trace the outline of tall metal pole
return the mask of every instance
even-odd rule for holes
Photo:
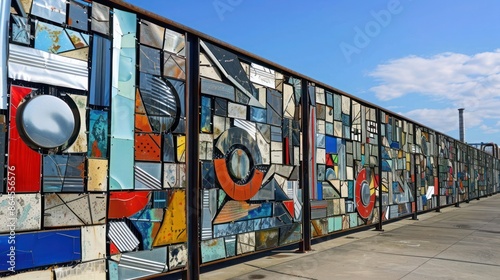
[[[314,174],[310,174],[309,165],[310,156],[309,153],[310,144],[309,138],[311,135],[309,122],[310,116],[310,105],[307,80],[302,79],[301,84],[301,94],[302,113],[301,117],[302,131],[302,150],[301,179],[303,207],[302,210],[302,241],[300,244],[299,252],[306,252],[311,250],[311,223],[310,190],[309,179],[310,181],[310,176],[314,176]]]
[[[419,176],[419,171],[418,173],[416,161],[417,160],[416,145],[416,138],[417,140],[416,133],[416,126],[414,123],[413,125],[413,164],[414,192],[414,196],[415,210],[412,217],[413,220],[418,220],[417,214],[418,212],[418,200],[417,202],[418,194],[418,190],[417,192],[418,186],[418,180],[417,176]]]
[[[187,229],[187,243],[188,255],[187,268],[183,273],[183,279],[199,279],[200,275],[200,240],[199,235],[200,213],[200,198],[199,175],[200,171],[199,164],[199,103],[200,82],[199,59],[200,55],[199,42],[199,37],[189,33],[187,35],[187,63],[186,103],[186,117],[187,115],[186,134],[187,141],[186,150],[186,159],[191,163],[186,165],[186,197],[187,201],[186,205]]]
[[[436,142],[436,146],[437,156],[436,160],[437,172],[437,180],[435,180],[436,183],[435,190],[437,190],[437,205],[436,212],[440,212],[440,199],[441,193],[440,195],[440,190],[439,185],[440,187],[439,168],[440,153],[439,146],[439,138],[440,138],[438,133],[435,134]]]
[[[459,114],[459,133],[460,141],[464,143],[465,143],[465,137],[464,126],[463,111],[465,110],[464,108],[460,108],[459,110],[458,108]]]
[[[379,177],[378,198],[378,202],[379,220],[377,225],[376,228],[377,231],[383,231],[383,221],[382,198],[383,190],[382,179],[382,146],[383,144],[381,132],[382,132],[382,113],[380,108],[377,108],[377,129],[378,147],[377,145],[378,151],[378,161]]]

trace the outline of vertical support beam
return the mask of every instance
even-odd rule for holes
[[[186,150],[186,157],[188,164],[186,164],[186,195],[187,239],[188,259],[186,269],[183,273],[183,279],[200,279],[200,240],[199,235],[200,213],[200,195],[199,180],[200,176],[199,159],[199,130],[200,76],[199,65],[200,49],[199,38],[193,34],[187,33],[187,67],[186,100],[186,114],[187,118],[186,129],[186,137],[187,141]]]
[[[299,252],[303,253],[311,250],[311,223],[310,190],[310,177],[314,174],[310,174],[309,165],[309,154],[310,144],[309,137],[311,137],[310,132],[310,105],[307,80],[302,79],[301,84],[301,96],[302,112],[301,116],[302,134],[302,159],[300,183],[302,187],[302,198],[303,202],[302,213],[302,241],[299,246]]]
[[[417,192],[418,186],[418,180],[417,176],[419,176],[419,172],[418,172],[416,163],[417,159],[416,138],[417,140],[416,133],[416,124],[413,124],[413,146],[412,150],[413,154],[413,168],[414,188],[414,192],[413,197],[414,195],[415,210],[412,217],[412,220],[418,220],[417,214],[418,212],[418,200],[417,202],[418,194],[418,190]]]
[[[382,147],[383,143],[382,138],[381,132],[382,134],[382,113],[380,108],[377,108],[377,128],[378,136],[377,134],[378,140],[378,161],[379,177],[378,200],[379,221],[378,222],[376,226],[376,230],[379,231],[383,231],[383,221],[382,200],[382,192],[383,194],[382,188],[383,190],[382,181]]]
[[[439,185],[440,187],[439,168],[439,158],[440,160],[439,153],[440,155],[439,148],[439,143],[440,137],[438,133],[436,133],[435,136],[436,140],[436,144],[435,146],[437,153],[436,163],[437,167],[437,180],[434,181],[438,184],[436,184],[435,188],[437,191],[437,205],[436,212],[441,212],[440,209],[441,208],[440,201],[440,190]]]
[[[454,170],[457,174],[456,180],[454,183],[454,191],[456,196],[456,200],[455,207],[460,207],[460,188],[458,184],[458,167],[460,164],[457,160],[457,156],[455,156],[456,166],[455,164]],[[455,143],[455,155],[458,155],[458,144],[456,140]]]

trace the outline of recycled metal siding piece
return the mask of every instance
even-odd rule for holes
[[[66,21],[66,0],[33,0],[33,2],[31,10],[31,14],[35,15],[60,24],[64,24]]]
[[[110,102],[110,94],[111,78],[110,74],[111,70],[111,41],[108,39],[98,35],[94,35],[93,37],[92,58],[90,80],[90,91],[89,104],[103,106],[109,106]],[[93,5],[98,4],[94,2]]]
[[[91,22],[92,30],[103,34],[108,35],[110,34],[109,21],[109,16],[110,8],[102,4],[96,2],[92,2],[92,6],[91,11],[92,9]]]
[[[73,143],[65,152],[72,153],[87,153],[87,126],[86,128],[87,120],[87,115],[86,111],[87,103],[87,97],[79,95],[72,94],[68,94],[73,100],[77,106],[80,117],[80,126],[77,138]]]
[[[153,250],[133,252],[124,254],[121,256],[120,261],[118,265],[118,271],[119,279],[135,279],[144,277],[155,274],[161,273],[168,270],[167,261],[167,247],[163,247],[161,248],[153,249]]]
[[[135,52],[136,28],[136,14],[129,13],[115,9],[114,12],[113,60],[111,111],[112,112],[111,121],[111,140],[110,163],[110,190],[130,189],[134,189],[134,174],[133,170],[134,162],[134,123],[135,91],[135,72],[136,56]]]
[[[103,260],[99,260],[90,262],[82,263],[67,267],[61,267],[53,269],[56,279],[59,280],[69,279],[70,280],[79,279],[106,280],[106,262],[103,258]],[[38,279],[46,279],[41,277]]]
[[[24,87],[15,86],[11,86],[10,114],[9,145],[8,151],[9,155],[8,160],[8,166],[7,170],[11,171],[10,176],[8,172],[8,179],[12,177],[15,182],[15,193],[35,192],[39,192],[41,180],[40,178],[41,172],[41,155],[28,147],[20,137],[16,124],[16,119],[17,107],[26,95],[32,93],[33,89]]]
[[[60,193],[58,194],[46,194],[44,202],[44,227],[51,227],[74,226],[84,225],[103,224],[106,222],[106,195],[93,193],[87,194],[76,194]]]
[[[15,249],[16,263],[15,267],[16,271],[26,269],[34,268],[63,263],[68,263],[81,260],[81,229],[62,230],[41,231],[30,233],[22,233],[16,234],[16,244]],[[9,256],[6,254],[0,254],[0,271],[6,271],[10,266],[8,262]],[[0,236],[0,247],[5,248],[7,245],[9,234]]]
[[[186,192],[183,190],[175,190],[169,193],[168,204],[160,230],[157,235],[153,243],[153,247],[182,242],[186,242],[187,238],[186,225],[186,211],[185,207],[186,199]]]
[[[82,240],[82,260],[83,262],[105,258],[106,254],[106,225],[98,225],[96,226],[84,226],[81,228]]]
[[[38,194],[16,194],[14,198],[16,211],[9,210],[11,198],[7,195],[0,196],[0,233],[9,233],[15,226],[15,231],[18,232],[33,230],[40,230],[41,226],[41,195],[37,193]]]
[[[17,45],[13,44],[9,44],[9,53],[8,68],[9,78],[31,82],[40,83],[88,91],[88,62],[80,60],[61,56],[43,51]]]

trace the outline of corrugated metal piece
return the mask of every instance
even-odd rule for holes
[[[204,189],[202,195],[202,209],[201,216],[202,220],[201,227],[201,239],[204,240],[212,238],[212,221],[216,214],[217,208],[217,189]]]
[[[243,201],[229,200],[223,207],[215,219],[213,224],[219,224],[238,220],[245,217],[249,215],[249,211],[260,207],[260,204],[249,204]]]
[[[1,48],[0,59],[0,65],[2,65],[0,68],[0,109],[7,109],[7,94],[8,90],[7,85],[7,69],[3,65],[7,64],[7,59],[8,50],[7,46],[9,41],[9,36],[8,38],[9,30],[10,12],[11,0],[3,0],[0,4],[0,34],[2,34],[0,37],[0,44]]]
[[[69,155],[45,155],[43,158],[43,188],[44,192],[83,192],[84,188],[84,179],[85,159],[83,156],[73,155]]]
[[[88,90],[88,66],[86,61],[74,59],[34,49],[13,44],[9,44],[10,49],[8,63],[8,70],[9,78],[16,80],[22,80],[30,82],[35,82],[76,89],[84,90]]]
[[[111,68],[111,41],[108,39],[95,34],[93,37],[92,58],[92,67],[90,85],[90,92],[89,103],[93,105],[105,106],[109,106],[110,102]]]
[[[70,280],[81,279],[91,279],[95,280],[102,279],[106,279],[106,260],[98,260],[96,261],[82,263],[75,265],[67,267],[60,267],[54,269],[55,276],[57,280],[61,280],[66,279]],[[32,279],[45,279],[47,278],[29,278]],[[49,279],[53,278],[48,278]]]
[[[109,221],[108,225],[109,225],[108,237],[109,237],[111,241],[115,244],[119,251],[122,252],[132,251],[137,248],[140,243],[136,236],[135,236],[131,230],[124,221]]]
[[[161,163],[148,163],[136,162],[136,165],[134,166],[135,174],[135,189],[161,189],[162,187],[160,178],[161,178]]]
[[[160,273],[168,269],[166,262],[167,262],[167,247],[160,248],[146,251],[142,251],[124,254],[121,256],[120,261],[118,267],[119,279],[134,279]]]
[[[15,193],[30,192],[40,192],[41,155],[28,147],[20,137],[17,129],[16,122],[17,108],[18,106],[25,96],[32,93],[33,89],[24,87],[15,86],[11,86],[10,111],[10,119],[8,156],[8,168],[15,177],[16,184]]]

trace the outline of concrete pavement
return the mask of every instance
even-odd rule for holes
[[[430,212],[418,215],[418,220],[405,219],[382,226],[384,231],[367,230],[350,234],[313,244],[313,251],[303,254],[295,253],[293,249],[285,250],[279,249],[256,258],[229,262],[203,268],[201,278],[208,280],[235,279],[390,279],[500,279],[500,194],[474,201],[469,204],[461,203],[460,208],[450,207],[442,208],[440,213]]]

